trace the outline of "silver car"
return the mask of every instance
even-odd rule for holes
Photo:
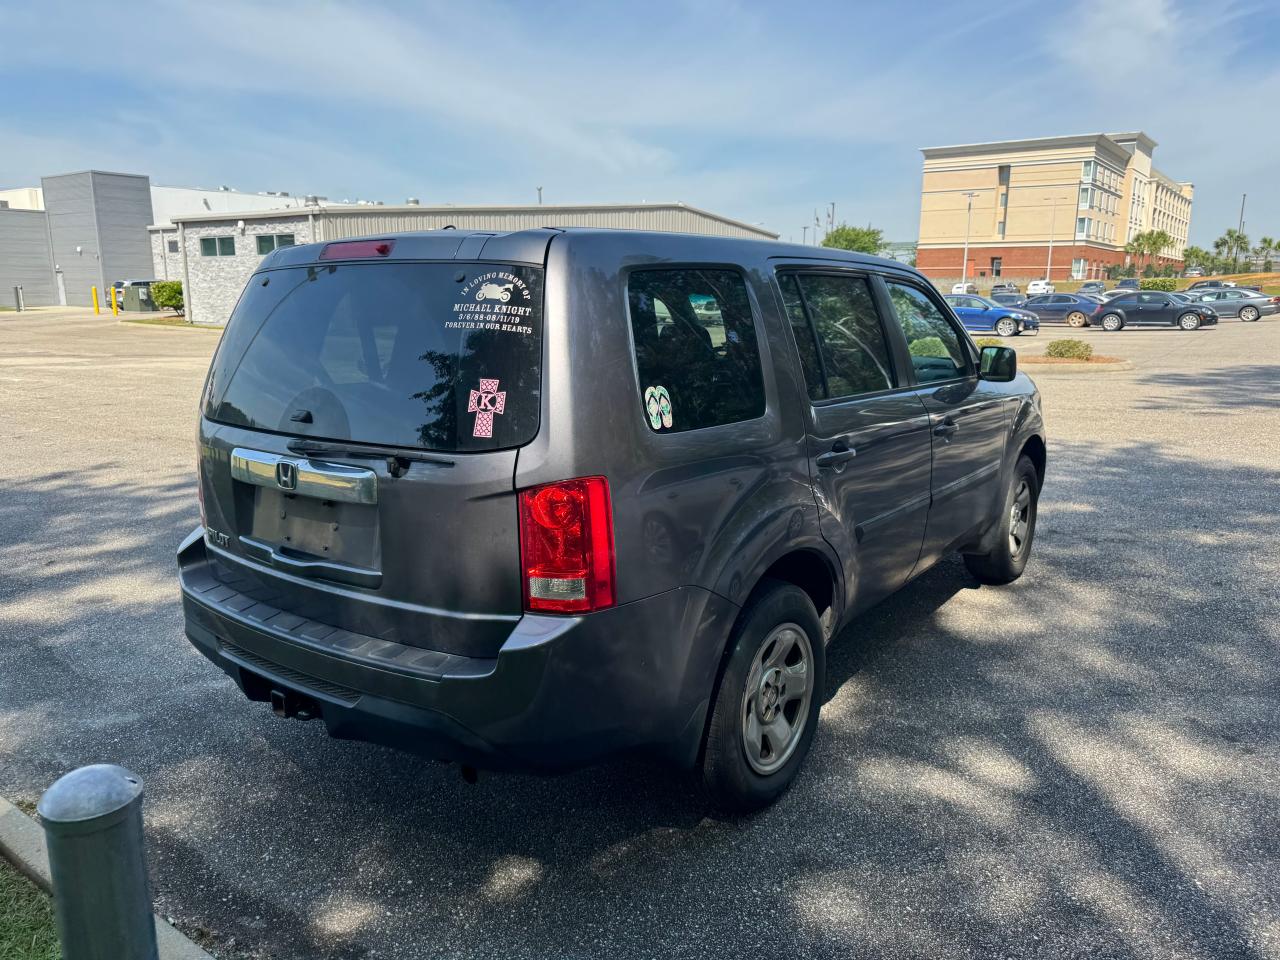
[[[1280,311],[1280,297],[1267,295],[1255,290],[1240,288],[1213,289],[1194,297],[1197,302],[1210,306],[1221,318],[1236,317],[1245,322],[1257,321],[1261,316],[1273,315]]]

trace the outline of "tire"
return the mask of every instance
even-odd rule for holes
[[[1244,322],[1254,322],[1259,319],[1260,313],[1256,307],[1246,306],[1239,311],[1239,319]]]
[[[965,565],[974,577],[984,584],[1008,584],[1019,578],[1023,573],[1031,551],[1035,531],[1040,483],[1034,464],[1024,455],[1017,460],[1003,499],[996,536],[996,544],[988,554],[964,554]]]
[[[1188,312],[1179,317],[1178,322],[1178,326],[1182,329],[1188,331],[1198,330],[1201,325],[1201,321],[1199,316],[1193,313]]]
[[[766,579],[759,586],[740,615],[729,641],[729,651],[712,707],[704,743],[701,770],[703,786],[711,802],[722,811],[735,814],[748,813],[770,805],[790,787],[806,757],[816,730],[825,681],[825,651],[822,627],[809,595],[793,584]],[[795,698],[798,676],[806,679],[804,692]],[[774,747],[773,739],[786,740]]]
[[[1006,317],[1000,319],[995,326],[995,332],[1002,337],[1012,337],[1018,333],[1018,325],[1016,321],[1011,318]]]
[[[1067,315],[1066,320],[1067,325],[1074,328],[1081,328],[1088,325],[1087,317],[1081,311],[1075,311]]]
[[[1120,331],[1124,326],[1124,318],[1118,314],[1112,313],[1108,313],[1101,318],[1101,324],[1104,330],[1111,332]]]

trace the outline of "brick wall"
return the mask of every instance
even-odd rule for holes
[[[260,234],[294,234],[295,244],[312,243],[307,216],[283,216],[265,220],[246,220],[243,233],[235,220],[192,223],[187,224],[185,231],[185,250],[191,288],[186,294],[188,316],[196,323],[224,324],[230,316],[246,283],[263,258],[257,251],[256,236]],[[235,254],[231,256],[202,256],[200,239],[207,237],[233,237],[235,244]]]
[[[993,257],[1002,258],[1001,277],[1013,279],[1041,278],[1045,276],[1049,253],[1048,246],[969,247],[969,276],[971,280],[988,279],[992,277],[991,261]],[[1051,280],[1071,280],[1073,259],[1082,258],[1086,261],[1086,278],[1102,278],[1108,265],[1124,265],[1127,256],[1123,251],[1109,250],[1083,244],[1054,244]],[[963,247],[921,248],[917,250],[917,267],[927,276],[937,279],[959,279],[962,275]],[[1181,262],[1158,257],[1153,264],[1159,268],[1169,262],[1180,268]]]

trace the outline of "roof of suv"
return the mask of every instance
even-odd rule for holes
[[[266,256],[259,268],[309,264],[319,260],[324,249],[334,245],[387,241],[393,244],[388,253],[375,255],[378,259],[405,260],[481,260],[543,263],[547,246],[555,235],[568,235],[579,241],[595,237],[614,239],[624,235],[647,241],[664,238],[677,239],[683,244],[694,243],[716,249],[715,260],[725,260],[727,252],[742,248],[750,249],[756,258],[761,244],[771,248],[773,256],[834,260],[888,268],[914,273],[914,269],[898,260],[835,248],[821,247],[768,240],[652,231],[579,227],[549,227],[504,233],[487,231],[447,229],[373,235],[355,238],[343,238],[278,248]],[[340,256],[331,256],[327,259],[347,259]],[[370,257],[367,252],[357,258]]]

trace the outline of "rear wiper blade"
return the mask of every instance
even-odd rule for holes
[[[289,451],[297,454],[341,456],[354,458],[377,459],[425,463],[448,467],[456,465],[454,460],[409,448],[390,446],[368,445],[351,445],[308,440],[294,440],[287,444]]]

